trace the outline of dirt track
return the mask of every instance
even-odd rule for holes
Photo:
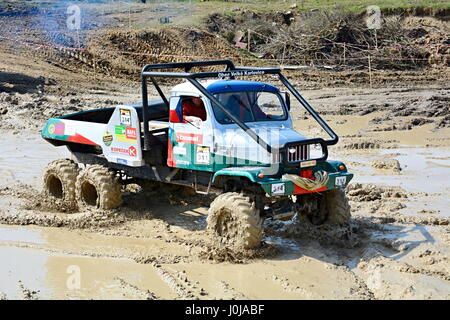
[[[318,110],[341,137],[340,143],[330,149],[330,158],[343,160],[356,177],[347,191],[351,201],[353,218],[349,228],[312,227],[303,221],[266,222],[264,243],[261,249],[247,252],[236,252],[212,247],[205,231],[208,199],[185,192],[180,196],[171,196],[170,189],[154,190],[129,186],[125,192],[125,205],[116,211],[64,213],[40,196],[42,168],[51,160],[68,156],[65,149],[55,148],[41,139],[39,132],[47,118],[86,109],[139,100],[139,84],[122,78],[110,78],[104,73],[86,69],[84,73],[75,72],[66,65],[31,51],[9,47],[0,47],[0,167],[3,178],[0,186],[0,299],[102,299],[115,298],[154,299],[450,299],[449,174],[450,136],[448,70],[432,70],[425,72],[379,72],[374,75],[374,89],[367,88],[367,72],[328,72],[306,71],[289,74],[310,103]],[[294,107],[293,114],[297,130],[311,134],[319,133],[304,116],[304,112]],[[81,289],[70,290],[67,285],[72,265],[80,269]]]

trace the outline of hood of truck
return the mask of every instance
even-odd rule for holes
[[[278,121],[277,123],[261,122],[257,123],[246,123],[248,127],[254,131],[259,137],[272,147],[276,148],[284,146],[285,143],[306,140],[307,138],[286,125],[280,125]],[[226,129],[223,135],[224,142],[232,147],[251,146],[256,146],[257,144],[253,139],[240,128],[233,126],[233,129]]]

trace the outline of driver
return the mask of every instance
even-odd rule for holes
[[[202,122],[206,120],[206,113],[204,105],[202,99],[198,97],[190,97],[183,100],[182,104],[183,122],[188,122],[192,123],[197,126],[200,126]]]

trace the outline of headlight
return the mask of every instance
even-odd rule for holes
[[[322,145],[320,144],[314,144],[309,146],[309,159],[318,159],[323,157],[323,152]]]

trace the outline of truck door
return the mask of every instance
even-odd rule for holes
[[[179,168],[206,171],[213,171],[212,157],[213,136],[210,115],[204,98],[202,100],[202,105],[198,106],[191,104],[192,96],[176,96],[170,98],[169,140],[168,143],[168,166]],[[197,115],[202,114],[194,108],[204,108],[204,120],[198,122],[189,117],[189,111],[195,110]]]

